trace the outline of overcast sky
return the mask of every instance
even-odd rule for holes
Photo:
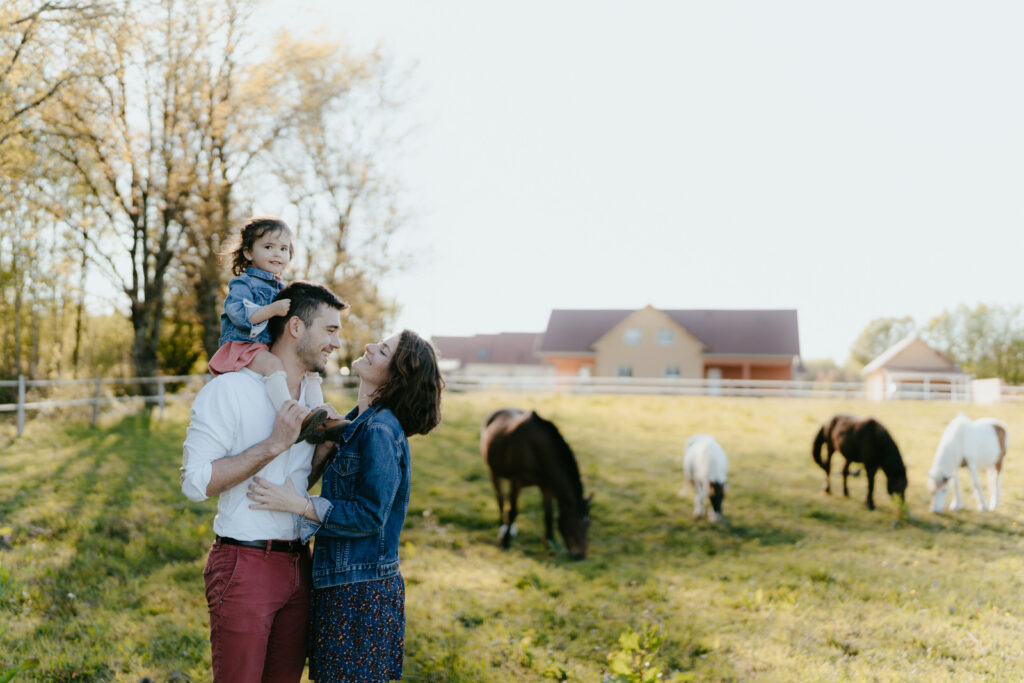
[[[418,254],[416,266],[385,284],[404,309],[398,322],[428,336],[544,330],[551,308],[796,308],[804,359],[831,357],[841,362],[858,333],[875,317],[911,315],[921,322],[959,304],[1021,303],[1024,175],[1024,4],[1008,2],[519,2],[271,1],[263,12],[261,26],[282,26],[299,33],[322,26],[325,34],[364,49],[380,42],[402,64],[413,64],[418,95],[405,112],[419,127],[396,174],[406,186],[412,218],[395,243]]]

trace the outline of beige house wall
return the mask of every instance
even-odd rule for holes
[[[917,340],[895,356],[885,363],[885,367],[891,369],[904,369],[950,371],[953,366],[945,359],[921,340]]]
[[[679,368],[679,376],[685,378],[699,378],[703,376],[703,364],[702,360],[703,346],[694,336],[664,313],[649,306],[630,315],[610,330],[593,345],[596,361],[595,376],[618,376],[620,366],[630,366],[633,377],[664,377],[666,367],[674,366]],[[626,345],[624,334],[629,327],[640,330],[640,344]],[[670,329],[673,334],[672,345],[664,346],[658,343],[659,329]]]

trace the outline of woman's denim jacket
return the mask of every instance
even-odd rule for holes
[[[284,285],[275,275],[267,271],[250,266],[244,273],[232,279],[229,283],[229,291],[224,303],[224,311],[221,316],[220,346],[229,341],[270,344],[270,337],[266,321],[253,325],[247,318],[257,309],[271,303]]]
[[[399,572],[398,546],[410,499],[411,465],[408,441],[399,422],[390,410],[372,406],[356,418],[358,407],[349,412],[345,419],[355,419],[344,431],[325,469],[320,497],[313,498],[313,504],[322,523],[300,517],[300,537],[304,543],[315,534],[316,538],[313,556],[313,587],[320,588],[392,577]]]

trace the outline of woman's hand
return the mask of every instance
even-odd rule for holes
[[[250,509],[289,512],[300,515],[302,514],[307,505],[308,499],[294,490],[290,483],[281,485],[275,484],[257,476],[249,486],[247,495],[254,503],[249,505]]]

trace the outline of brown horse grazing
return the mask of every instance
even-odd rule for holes
[[[518,512],[517,503],[520,489],[535,485],[541,489],[544,513],[544,546],[552,536],[552,498],[557,499],[559,511],[558,527],[571,556],[578,559],[585,557],[588,549],[587,530],[590,522],[589,511],[591,497],[584,497],[578,467],[572,452],[555,425],[532,412],[527,413],[518,409],[506,408],[491,413],[485,420],[481,430],[481,453],[490,470],[498,504],[502,547],[507,549],[515,532],[514,523]],[[506,518],[501,480],[510,481],[509,508]]]
[[[830,483],[831,460],[835,451],[839,451],[846,459],[843,469],[843,495],[849,497],[847,482],[851,462],[863,463],[867,474],[868,487],[866,504],[869,509],[875,509],[873,497],[875,475],[880,466],[887,476],[887,489],[890,495],[897,496],[902,502],[907,484],[906,470],[897,446],[885,427],[872,418],[860,420],[850,415],[839,414],[834,416],[820,428],[815,438],[812,450],[813,459],[826,473],[825,494],[831,493]],[[827,445],[827,457],[823,460],[821,456],[821,445]]]

